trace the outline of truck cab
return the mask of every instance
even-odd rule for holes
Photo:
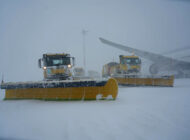
[[[38,61],[39,68],[43,68],[44,78],[44,80],[62,80],[71,79],[72,77],[72,69],[74,65],[75,61],[75,58],[70,56],[70,54],[62,53],[56,53],[54,54],[43,54],[43,57],[40,59]]]
[[[136,73],[140,72],[141,68],[141,59],[137,56],[134,55],[128,56],[121,55],[119,56],[120,60],[120,67],[119,65],[120,69],[119,67],[121,73]]]

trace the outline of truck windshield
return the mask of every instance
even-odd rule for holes
[[[55,56],[50,56],[52,57],[47,57],[46,60],[46,65],[49,66],[54,66],[65,65],[69,65],[70,63],[70,57]]]
[[[121,59],[121,64],[129,64],[136,65],[141,63],[139,58],[123,58],[125,59]]]

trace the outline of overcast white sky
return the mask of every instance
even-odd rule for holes
[[[37,67],[37,61],[43,54],[48,52],[55,53],[66,52],[76,57],[76,62],[77,66],[83,66],[82,35],[82,29],[88,30],[86,37],[86,45],[87,69],[91,70],[93,69],[101,72],[102,66],[106,63],[114,59],[117,60],[119,54],[127,54],[124,52],[107,46],[101,43],[98,39],[98,37],[103,37],[110,40],[139,49],[142,49],[156,53],[160,53],[174,49],[190,45],[190,2],[187,0],[92,0],[20,0],[0,0],[0,75],[4,75],[5,81],[18,81],[41,80],[43,77],[42,70]]]

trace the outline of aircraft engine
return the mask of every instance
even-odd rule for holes
[[[158,65],[154,64],[152,64],[149,68],[149,72],[152,74],[157,74],[159,70],[159,69]]]

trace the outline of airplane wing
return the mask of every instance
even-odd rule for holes
[[[189,63],[184,61],[179,60],[168,57],[162,55],[149,52],[133,48],[126,46],[110,41],[103,38],[99,38],[102,43],[106,44],[119,49],[132,53],[134,53],[139,56],[143,58],[147,59],[154,62],[161,63],[171,63],[172,61],[173,65],[175,63],[188,64],[189,66]]]
[[[164,55],[173,54],[186,51],[189,50],[190,50],[190,46],[186,46],[184,47],[175,49],[165,52],[164,51]]]

